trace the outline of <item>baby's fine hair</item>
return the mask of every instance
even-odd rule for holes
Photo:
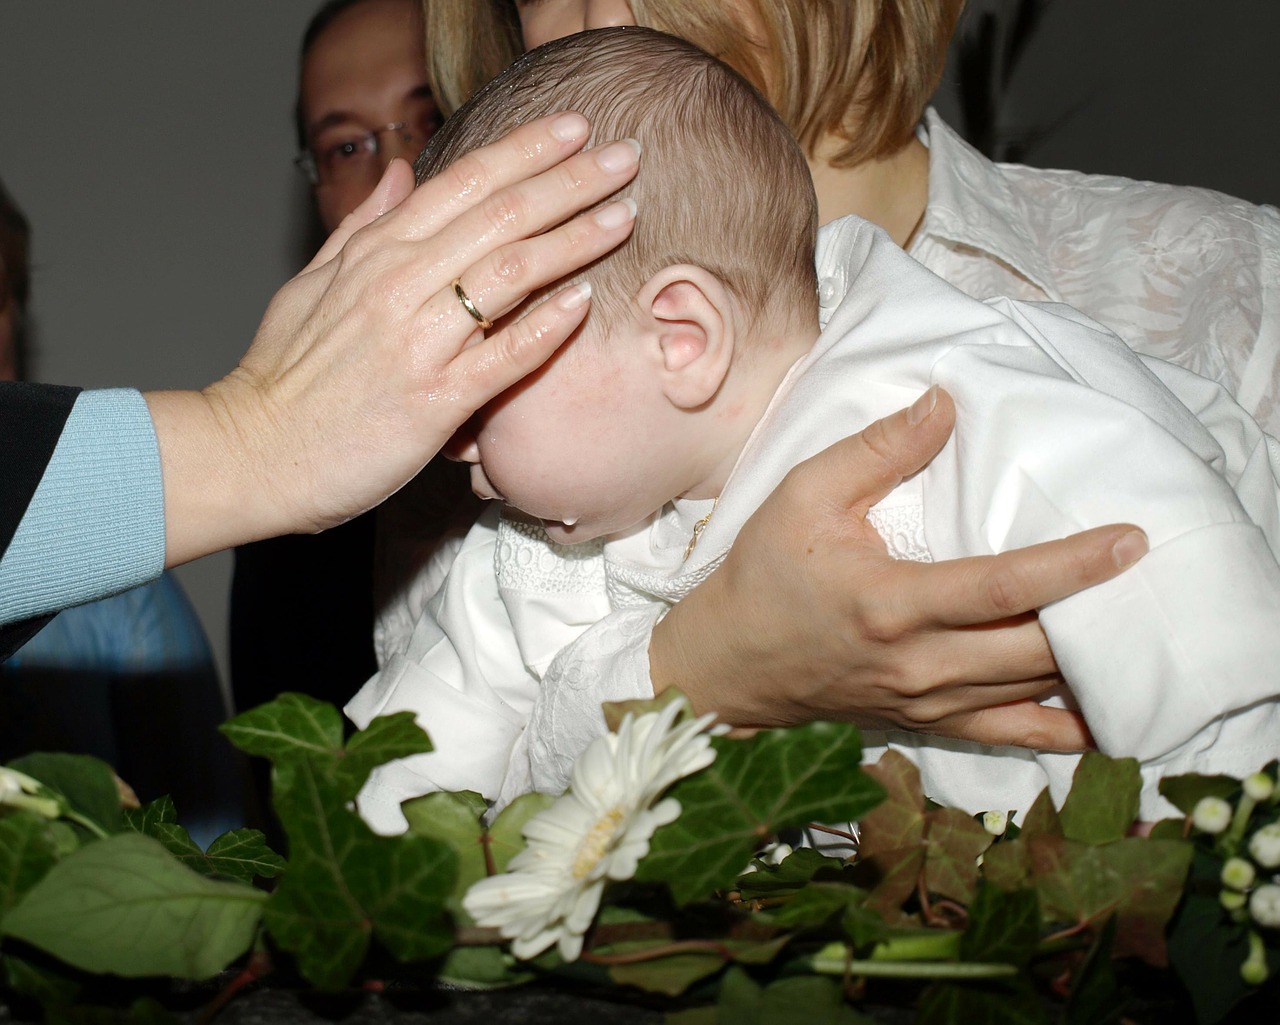
[[[731,290],[752,322],[762,318],[777,324],[816,322],[816,281],[813,258],[816,241],[817,206],[809,169],[789,130],[759,93],[727,65],[679,38],[641,27],[599,29],[558,39],[530,51],[473,96],[433,137],[416,164],[419,182],[436,175],[467,152],[491,142],[517,126],[556,111],[580,111],[592,124],[592,143],[630,137],[639,140],[643,151],[638,176],[614,197],[631,196],[639,209],[630,240],[583,272],[593,286],[592,325],[603,328],[628,311],[640,287],[661,268],[680,263],[697,265],[716,275]]]

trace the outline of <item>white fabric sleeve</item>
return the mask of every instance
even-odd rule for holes
[[[1009,550],[1111,522],[1134,522],[1147,532],[1151,552],[1119,577],[1042,608],[1040,618],[1060,666],[1102,752],[1138,757],[1150,783],[1143,814],[1152,806],[1156,776],[1171,771],[1248,773],[1280,753],[1275,707],[1280,684],[1274,669],[1280,660],[1280,568],[1259,520],[1275,522],[1277,497],[1276,466],[1266,460],[1267,445],[1254,446],[1261,459],[1228,459],[1208,431],[1180,407],[1165,401],[1135,357],[1116,346],[1073,352],[1063,348],[1081,333],[1053,329],[1062,320],[1049,310],[1008,303],[1004,308],[1044,346],[959,346],[937,362],[932,378],[954,394],[958,411],[955,438],[923,474],[926,531],[935,559]],[[1250,465],[1248,479],[1227,481],[1226,464]]]
[[[401,801],[437,790],[474,790],[492,799],[499,791],[513,744],[519,736],[537,688],[537,681],[524,666],[493,573],[497,507],[473,527],[447,567],[447,574],[416,625],[405,649],[392,655],[382,670],[369,680],[344,709],[349,718],[362,729],[376,716],[408,710],[430,735],[434,749],[430,753],[399,760],[377,768],[357,798],[357,808],[374,831],[385,834],[402,833],[407,825],[400,808]]]
[[[601,703],[653,697],[648,651],[653,630],[667,606],[654,604],[643,607],[621,610],[609,614],[560,651],[547,668],[525,728],[512,751],[506,779],[499,797],[500,805],[529,790],[560,794],[568,785],[574,763],[592,740],[606,732]]]

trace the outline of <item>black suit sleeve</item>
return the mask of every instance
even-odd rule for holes
[[[53,453],[80,389],[69,387],[0,381],[0,557],[7,551]],[[51,616],[0,626],[0,661],[7,657],[39,629]]]

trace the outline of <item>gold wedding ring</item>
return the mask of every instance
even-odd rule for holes
[[[482,330],[487,330],[493,326],[492,322],[480,311],[466,293],[462,287],[460,279],[453,279],[452,286],[459,301],[463,307],[478,324]]]

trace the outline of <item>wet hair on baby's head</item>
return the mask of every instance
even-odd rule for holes
[[[814,253],[818,211],[808,164],[787,128],[756,90],[726,65],[681,39],[648,29],[631,27],[594,30],[558,39],[530,51],[472,97],[434,136],[417,163],[418,182],[438,174],[466,153],[494,141],[517,126],[554,112],[578,111],[592,123],[592,144],[627,138],[637,138],[643,149],[638,177],[611,199],[630,195],[638,204],[637,223],[629,240],[581,274],[593,283],[592,325],[602,328],[629,311],[635,294],[652,275],[670,264],[689,263],[713,272],[732,291],[750,318],[786,322],[815,308]]]

